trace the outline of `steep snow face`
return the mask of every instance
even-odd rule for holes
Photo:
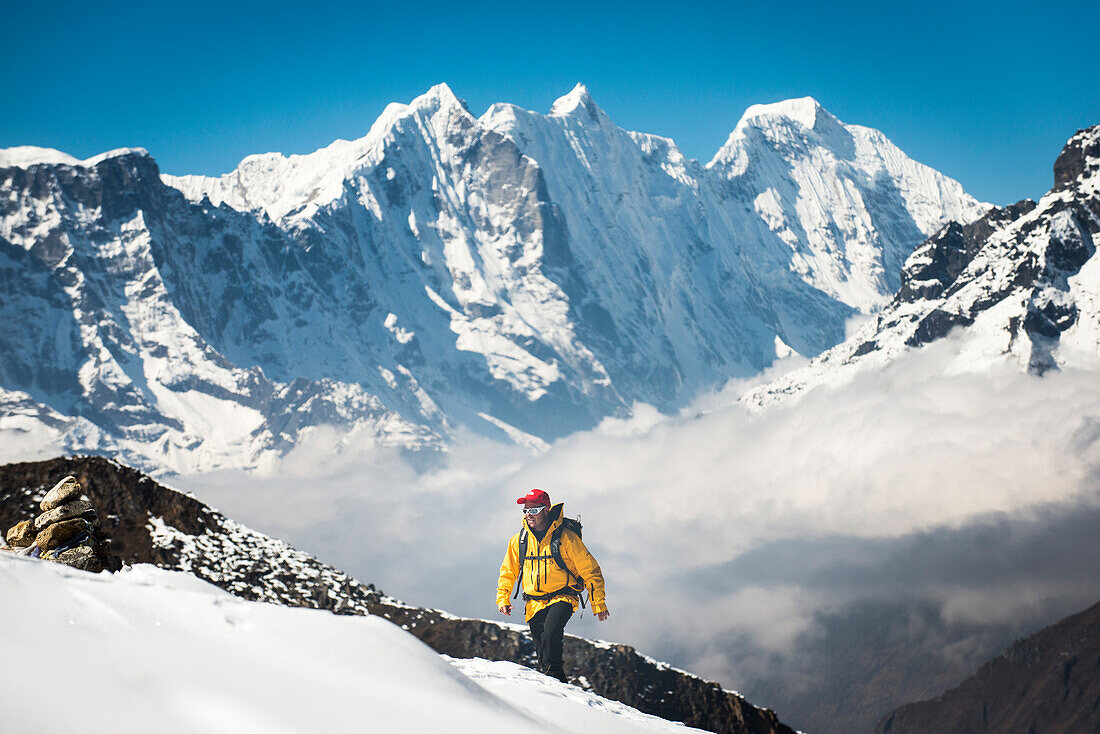
[[[629,397],[662,405],[659,394],[692,393],[713,382],[716,369],[733,376],[753,374],[775,358],[776,338],[803,354],[814,355],[841,338],[840,324],[855,311],[868,312],[884,304],[893,291],[902,259],[924,236],[953,218],[974,219],[986,208],[965,194],[958,184],[910,160],[880,134],[861,128],[847,129],[810,99],[750,109],[725,147],[706,169],[684,157],[671,140],[618,129],[581,84],[555,103],[548,118],[507,105],[491,106],[480,122],[516,141],[544,170],[551,199],[560,206],[569,231],[569,271],[561,280],[574,306],[595,300],[608,315],[603,333],[588,319],[588,341],[598,342],[612,332],[623,350],[614,357],[598,352],[614,379],[622,370],[655,388],[650,395],[631,393]],[[630,364],[640,353],[674,369],[670,375]],[[891,186],[910,193],[907,198],[883,196]]]
[[[0,159],[0,286],[4,289],[0,376],[23,420],[49,415],[48,432],[68,449],[90,448],[82,419],[99,429],[97,447],[122,446],[128,461],[151,470],[263,465],[322,423],[362,432],[379,444],[433,450],[461,427],[534,446],[623,412],[636,400],[674,410],[705,388],[755,373],[791,350],[810,356],[837,343],[851,314],[876,308],[891,291],[890,266],[918,243],[926,229],[982,210],[953,183],[907,159],[876,132],[842,125],[810,100],[752,109],[708,168],[684,157],[670,140],[617,128],[581,85],[559,100],[547,116],[495,104],[478,120],[445,84],[405,105],[390,105],[365,137],[299,156],[258,155],[223,177],[161,176],[145,151],[115,151],[82,162],[44,149],[8,149]]]
[[[578,722],[585,730],[629,733],[698,731],[654,717],[507,663],[442,659],[408,633],[377,616],[348,616],[240,600],[187,574],[139,564],[116,574],[93,575],[55,564],[5,555],[0,560],[0,584],[5,600],[0,617],[5,629],[21,631],[6,643],[25,665],[7,666],[2,678],[5,691],[21,704],[4,714],[12,730],[41,728],[45,716],[52,729],[94,732],[159,731],[307,732],[344,729],[366,720],[373,731],[504,731],[561,732],[561,721]],[[97,672],[66,691],[66,706],[56,706],[56,689],[40,682],[57,678],[57,659],[67,659],[75,649],[97,662]]]
[[[818,357],[806,367],[746,394],[741,400],[751,406],[763,406],[796,395],[813,386],[847,380],[857,370],[884,365],[959,328],[960,348],[950,370],[979,371],[994,362],[1011,360],[1035,374],[1066,367],[1094,370],[1100,367],[1100,264],[1096,255],[1097,236],[1100,231],[1100,125],[1080,131],[1070,139],[1055,164],[1055,187],[1037,203],[1027,200],[991,212],[967,226],[954,223],[943,228],[914,251],[905,264],[899,293],[880,315],[850,339]]]
[[[769,242],[756,242],[754,232],[725,216],[701,166],[685,158],[670,140],[626,131],[615,126],[581,86],[555,103],[548,117],[507,105],[494,105],[480,119],[481,124],[513,141],[539,164],[545,175],[547,194],[560,213],[562,225],[552,249],[544,256],[544,267],[565,292],[585,343],[592,345],[619,393],[629,400],[670,407],[719,377],[754,373],[773,360],[776,335],[804,352],[815,353],[840,338],[840,327],[851,309],[811,288],[786,269]]]
[[[340,384],[332,380],[278,382],[266,377],[258,357],[264,349],[293,353],[307,349],[314,325],[304,329],[304,316],[317,316],[313,303],[319,288],[306,279],[281,231],[230,210],[201,210],[161,183],[154,161],[141,151],[95,158],[87,165],[33,165],[0,169],[0,190],[6,194],[0,212],[0,290],[4,312],[0,372],[13,411],[26,421],[37,415],[62,450],[116,451],[140,466],[188,471],[211,465],[250,466],[295,441],[302,429],[325,421],[376,432],[383,443],[390,439],[402,445],[422,445],[433,440],[417,410],[418,424],[406,422],[358,384]],[[247,300],[251,308],[235,308],[235,300]],[[273,334],[284,341],[272,348]],[[283,298],[283,288],[299,298]]]
[[[810,97],[750,107],[707,167],[730,181],[729,197],[748,203],[789,249],[791,268],[814,287],[865,313],[886,304],[899,285],[898,274],[913,245],[951,221],[966,223],[978,218],[989,208],[966,194],[959,183],[907,157],[878,130],[840,122]]]

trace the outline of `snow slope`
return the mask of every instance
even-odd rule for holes
[[[629,732],[696,731],[639,712],[508,664],[474,660],[449,662],[394,625],[377,617],[350,617],[239,600],[187,574],[138,565],[117,574],[94,575],[57,565],[3,554],[0,558],[0,584],[5,602],[0,608],[5,653],[19,664],[7,665],[2,679],[6,699],[20,704],[6,707],[3,726],[10,731],[175,732],[309,732],[365,728],[374,731],[437,731],[478,732],[514,730],[545,732],[584,731]]]

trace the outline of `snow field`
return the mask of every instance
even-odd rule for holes
[[[484,661],[446,661],[400,628],[378,617],[338,616],[325,612],[243,601],[189,575],[141,564],[114,574],[90,574],[58,565],[3,554],[0,558],[0,627],[8,660],[1,680],[7,705],[1,718],[4,731],[46,731],[270,734],[365,729],[377,732],[490,732],[514,730],[529,732],[592,731],[611,732],[687,731],[685,727],[648,716],[514,665]]]

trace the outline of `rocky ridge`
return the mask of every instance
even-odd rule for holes
[[[412,633],[439,653],[458,658],[476,657],[533,664],[534,650],[521,626],[458,618],[437,610],[410,607],[282,542],[243,527],[191,497],[161,485],[137,471],[100,457],[76,457],[0,466],[0,526],[15,525],[36,516],[36,507],[60,477],[74,476],[92,503],[103,511],[103,523],[113,537],[113,549],[125,563],[152,563],[163,568],[188,572],[241,598],[290,606],[331,610],[335,614],[379,614]],[[736,693],[641,655],[630,646],[591,641],[567,635],[566,654],[576,675],[583,676],[592,692],[655,715],[711,731],[744,734],[794,734],[771,710],[754,707]]]

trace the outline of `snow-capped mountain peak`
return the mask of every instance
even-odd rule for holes
[[[814,286],[862,312],[871,312],[885,305],[898,287],[901,267],[913,246],[949,221],[970,222],[990,208],[966,195],[959,183],[911,159],[877,130],[843,123],[810,97],[751,107],[707,167],[745,197],[770,230],[791,249],[791,267]],[[903,210],[908,214],[898,219],[891,213]]]
[[[430,114],[440,110],[452,110],[456,108],[470,117],[470,113],[467,103],[456,95],[448,84],[441,82],[431,87],[428,91],[414,99],[409,105],[409,109],[426,111]]]
[[[585,114],[595,122],[604,113],[596,104],[586,86],[582,83],[577,83],[571,91],[556,100],[551,107],[549,115],[553,117],[563,117],[579,113]]]
[[[835,120],[813,97],[807,96],[768,104],[757,104],[749,107],[742,116],[736,127],[741,128],[751,125],[762,126],[773,124],[779,120],[784,120],[796,122],[807,130],[812,130],[821,116]]]

